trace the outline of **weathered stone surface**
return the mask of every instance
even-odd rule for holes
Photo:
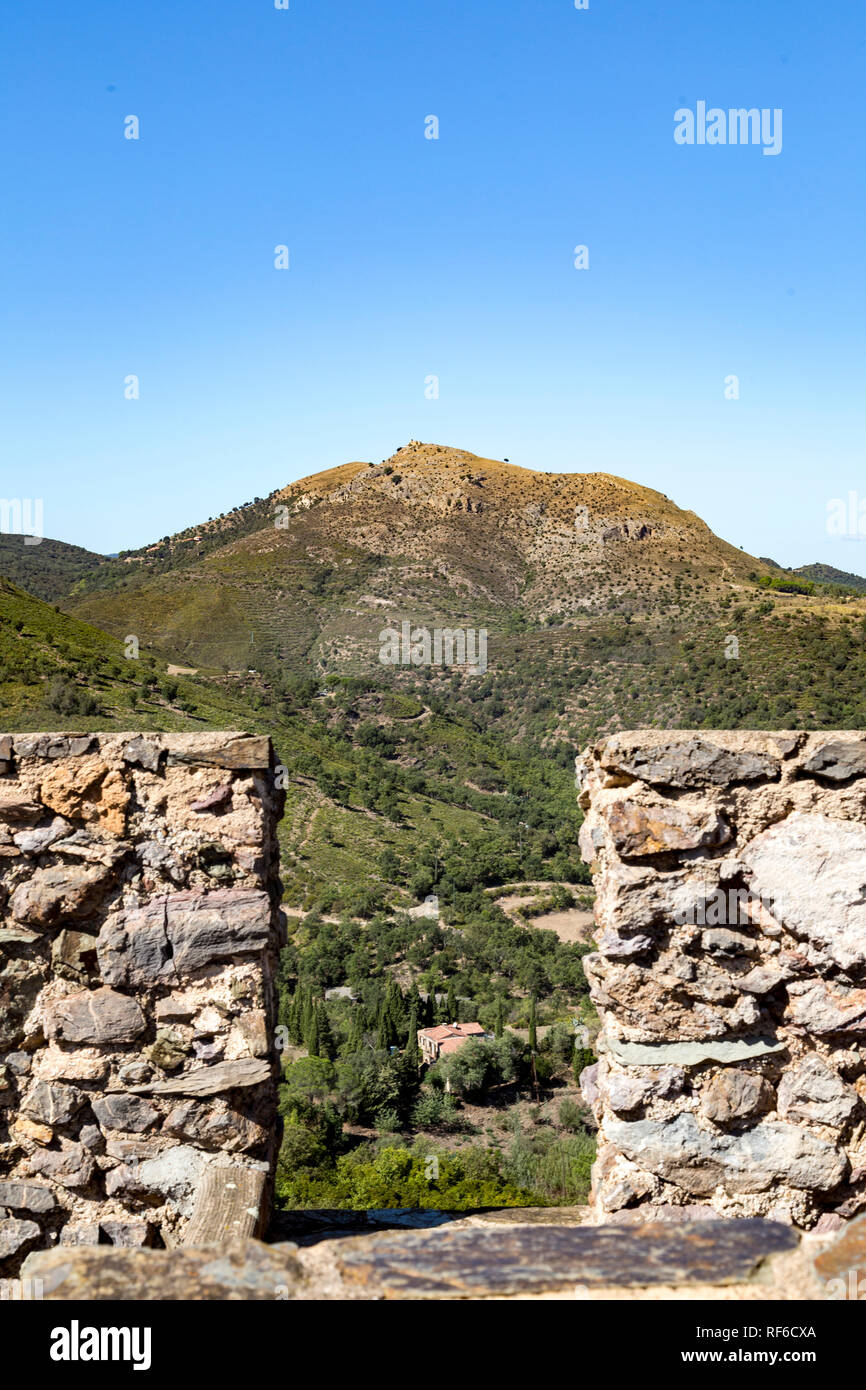
[[[12,1218],[8,1219],[0,1219],[0,1261],[17,1253],[25,1245],[41,1236],[41,1229],[39,1225],[32,1221]]]
[[[13,841],[18,849],[27,854],[38,854],[42,853],[71,830],[69,823],[60,817],[55,817],[50,826],[46,827],[19,832],[13,836]]]
[[[201,742],[196,747],[184,748],[175,742],[168,751],[168,762],[170,766],[181,764],[206,765],[229,769],[268,769],[271,761],[270,741],[266,737],[239,735],[231,738],[219,737],[208,743]]]
[[[660,803],[651,807],[620,799],[606,807],[606,819],[616,850],[626,858],[651,856],[668,852],[720,845],[730,839],[731,831],[723,816],[713,811],[690,812],[688,808]]]
[[[184,1243],[193,1246],[230,1239],[235,1240],[260,1234],[265,1212],[264,1208],[266,1176],[261,1167],[236,1164],[210,1164],[204,1171],[198,1187],[194,1212],[184,1234]]]
[[[60,1244],[64,1247],[94,1247],[100,1245],[100,1228],[97,1222],[82,1222],[72,1221],[65,1224],[60,1233]]]
[[[684,1113],[671,1120],[605,1121],[605,1134],[621,1153],[643,1168],[697,1196],[710,1196],[719,1186],[729,1193],[754,1193],[764,1191],[775,1182],[810,1191],[828,1191],[840,1184],[848,1168],[846,1157],[838,1148],[808,1131],[788,1123],[765,1120],[744,1133],[727,1134],[701,1129],[692,1113]]]
[[[104,1135],[96,1124],[88,1124],[82,1126],[77,1139],[87,1151],[94,1154],[102,1153],[105,1147]]]
[[[580,1073],[579,1084],[583,1101],[590,1109],[594,1108],[599,1099],[598,1078],[598,1062],[584,1068]]]
[[[106,1094],[92,1101],[92,1109],[100,1125],[104,1129],[136,1133],[144,1132],[155,1125],[159,1119],[159,1113],[150,1105],[136,1096],[120,1092]]]
[[[819,980],[793,982],[788,985],[788,1002],[785,1015],[792,1023],[816,1036],[831,1035],[835,1033],[857,1035],[866,1033],[866,989],[856,989],[840,983]]]
[[[208,893],[182,892],[155,899],[144,908],[112,914],[99,933],[98,954],[103,977],[108,984],[129,985],[175,984],[208,965],[266,949],[271,928],[271,905],[267,893],[240,888],[218,889]]]
[[[32,1059],[30,1054],[26,1052],[10,1052],[5,1054],[4,1061],[7,1066],[11,1069],[16,1076],[25,1076],[30,1074],[32,1063]]]
[[[81,981],[94,972],[97,966],[97,938],[92,934],[69,930],[62,930],[52,944],[52,964],[55,974],[63,978]]]
[[[131,1089],[136,1093],[160,1096],[167,1095],[206,1096],[262,1084],[272,1079],[272,1068],[269,1062],[253,1058],[244,1058],[233,1061],[222,1062],[209,1066],[201,1067],[175,1078],[152,1082]]]
[[[615,1059],[624,1065],[656,1066],[668,1063],[685,1067],[698,1066],[707,1061],[728,1063],[785,1051],[785,1044],[773,1038],[748,1038],[700,1042],[634,1043],[608,1038],[605,1042],[606,1048]]]
[[[40,819],[45,813],[45,808],[38,802],[34,800],[26,788],[15,782],[2,781],[0,785],[0,820],[15,822],[30,822]]]
[[[124,745],[122,755],[124,762],[141,767],[156,774],[159,770],[161,751],[159,744],[140,736],[132,739]]]
[[[166,875],[174,884],[181,885],[186,881],[186,874],[182,861],[168,844],[155,840],[150,840],[139,844],[136,848],[136,853],[139,860],[144,866]]]
[[[39,1050],[36,1060],[36,1070],[39,1078],[45,1081],[65,1080],[70,1081],[103,1082],[109,1073],[109,1060],[102,1056],[92,1056],[83,1051],[62,1051],[59,1047],[49,1046]]]
[[[701,1100],[701,1113],[707,1118],[721,1124],[750,1117],[772,1108],[774,1096],[772,1088],[762,1076],[737,1069],[724,1069],[715,1073],[704,1088]]]
[[[62,917],[83,915],[93,905],[108,875],[105,870],[69,865],[35,870],[30,879],[17,887],[10,898],[10,911],[17,921],[41,928],[52,925]]]
[[[14,736],[14,754],[20,760],[34,758],[55,760],[70,757],[79,757],[90,751],[94,743],[93,735],[63,734],[50,734],[18,735]]]
[[[28,1018],[44,981],[44,972],[40,965],[35,962],[24,960],[9,960],[0,969],[0,1050],[13,1050],[28,1041]]]
[[[237,1021],[238,1029],[248,1045],[251,1055],[259,1058],[268,1056],[271,1046],[271,1042],[268,1035],[267,1018],[265,1011],[260,1009],[250,1009],[243,1013]]]
[[[605,866],[605,871],[598,881],[595,908],[595,918],[605,929],[620,934],[647,934],[650,928],[669,929],[670,923],[696,921],[701,902],[718,887],[718,868],[715,862],[703,861],[701,878],[695,879],[682,869],[660,875],[654,866],[629,864],[616,859]]]
[[[131,987],[176,982],[177,975],[166,927],[166,906],[164,898],[158,898],[140,908],[112,913],[101,928],[97,943],[97,954],[102,977],[108,984]]]
[[[50,1145],[56,1136],[52,1127],[42,1122],[36,1121],[19,1112],[13,1119],[10,1125],[10,1136],[26,1149],[34,1144],[41,1145]]]
[[[666,952],[655,961],[620,963],[592,955],[583,958],[583,967],[593,1001],[603,1009],[608,1009],[632,1035],[629,1040],[644,1043],[676,1036],[697,1041],[715,1037],[721,1038],[741,1030],[757,1026],[760,1021],[760,1010],[753,997],[739,992],[731,972],[716,965],[706,956],[697,969],[693,960],[676,953]]]
[[[129,841],[106,837],[88,828],[81,828],[57,841],[53,848],[55,853],[77,860],[81,860],[94,865],[100,865],[107,870],[116,869],[128,855],[132,847]]]
[[[153,1068],[149,1063],[141,1061],[132,1061],[120,1067],[118,1071],[118,1080],[121,1086],[127,1088],[147,1082],[153,1076]]]
[[[159,1028],[157,1032],[156,1040],[147,1050],[148,1059],[156,1067],[164,1071],[174,1071],[184,1063],[190,1053],[190,1044],[178,1031],[168,1028]]]
[[[126,826],[126,813],[131,794],[119,771],[110,768],[97,755],[81,757],[72,763],[67,762],[48,768],[43,776],[40,788],[40,798],[45,805],[67,819],[98,822],[109,834],[124,835]]]
[[[618,1113],[629,1113],[644,1105],[649,1100],[655,1098],[669,1099],[681,1093],[685,1083],[685,1074],[679,1067],[665,1066],[653,1074],[638,1076],[626,1073],[607,1072],[605,1083],[605,1095],[612,1109]]]
[[[862,739],[832,740],[822,744],[803,762],[803,770],[811,775],[816,775],[835,782],[845,781],[866,774],[866,742]]]
[[[183,1141],[196,1143],[209,1150],[222,1150],[226,1152],[240,1152],[262,1146],[267,1140],[267,1131],[254,1121],[226,1105],[203,1104],[188,1100],[173,1107],[163,1123],[161,1132]]]
[[[136,1198],[160,1197],[169,1201],[183,1215],[189,1217],[192,1213],[196,1188],[201,1179],[206,1160],[201,1150],[186,1145],[179,1145],[156,1156],[134,1165],[121,1164],[106,1175],[106,1191],[109,1196],[121,1195]]]
[[[100,1230],[110,1245],[125,1248],[143,1248],[151,1245],[153,1237],[153,1229],[150,1223],[143,1221],[122,1221],[110,1218],[100,1221]]]
[[[638,957],[651,950],[655,944],[654,939],[645,933],[641,933],[631,936],[624,936],[610,929],[606,929],[596,937],[597,945],[601,954],[613,959]]]
[[[55,1199],[50,1189],[42,1185],[16,1180],[0,1180],[0,1206],[15,1211],[26,1211],[44,1214],[53,1211],[56,1205]]]
[[[134,1041],[147,1028],[146,1019],[137,1001],[108,988],[101,988],[54,999],[46,1009],[46,1030],[49,1037],[85,1044],[122,1043]]]
[[[40,934],[30,929],[18,926],[0,927],[0,947],[17,946],[30,946],[40,940]]]
[[[646,1203],[639,1207],[622,1209],[610,1214],[606,1219],[613,1224],[643,1224],[647,1222],[662,1222],[681,1223],[695,1221],[710,1221],[719,1224],[719,1213],[709,1204],[691,1203],[686,1206],[668,1206]]]
[[[843,1129],[859,1106],[858,1094],[840,1078],[816,1052],[800,1059],[790,1070],[786,1071],[779,1085],[778,1098],[779,1115],[787,1119],[808,1121]]]
[[[190,810],[197,812],[214,812],[222,809],[231,803],[232,795],[232,788],[230,783],[224,783],[190,803]]]
[[[584,1224],[591,1215],[591,1210],[587,1205],[574,1206],[505,1208],[486,1210],[475,1213],[468,1219],[472,1225],[492,1226],[535,1226],[574,1227]],[[403,1218],[408,1225],[432,1227],[447,1224],[447,1218],[450,1214],[453,1219],[461,1219],[460,1215],[426,1211],[417,1209],[404,1209]],[[369,1210],[365,1214],[370,1224],[379,1223],[392,1226],[400,1212],[393,1209]]]
[[[21,1106],[22,1112],[32,1118],[52,1126],[63,1126],[69,1124],[85,1102],[85,1097],[76,1087],[39,1080],[34,1084],[23,1099]]]
[[[601,765],[607,770],[620,772],[651,784],[681,788],[692,788],[710,785],[723,786],[738,782],[779,777],[780,759],[767,753],[733,752],[718,746],[707,740],[695,737],[681,742],[669,742],[650,748],[638,748],[618,753],[615,748],[602,754]]]
[[[502,1230],[445,1227],[433,1232],[406,1232],[340,1240],[335,1251],[345,1282],[392,1297],[411,1298],[486,1297],[583,1287],[675,1285],[745,1282],[764,1259],[796,1247],[799,1238],[789,1229],[771,1221],[693,1222],[686,1226],[648,1223],[640,1227],[518,1227]]]
[[[742,991],[757,995],[769,994],[787,979],[787,972],[774,964],[764,966],[757,966],[746,975],[740,977],[737,981],[738,988]]]
[[[826,1281],[841,1281],[841,1287],[836,1296],[845,1299],[852,1297],[851,1288],[855,1291],[853,1295],[858,1300],[862,1299],[862,1281],[866,1275],[866,1217],[861,1217],[849,1224],[839,1239],[828,1249],[820,1253],[815,1260],[815,1268],[820,1278]]]
[[[253,1239],[239,1244],[170,1250],[123,1249],[107,1246],[93,1249],[40,1251],[28,1257],[22,1272],[26,1277],[41,1280],[44,1299],[56,1301],[239,1301],[270,1301],[292,1297],[302,1282],[294,1245],[267,1245]]]
[[[723,928],[712,928],[701,932],[701,945],[702,949],[712,955],[731,956],[747,955],[754,954],[758,948],[757,942],[743,933]]]
[[[820,948],[832,962],[845,970],[866,966],[866,898],[863,866],[866,861],[866,825],[832,819],[824,815],[795,812],[759,835],[741,853],[751,874],[751,889],[773,903],[773,915],[796,935]]]
[[[79,1188],[86,1187],[92,1177],[94,1169],[94,1161],[92,1155],[79,1144],[71,1144],[64,1148],[56,1150],[40,1149],[29,1156],[29,1171],[31,1175],[44,1177],[66,1188]]]

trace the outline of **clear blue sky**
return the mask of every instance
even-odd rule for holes
[[[592,0],[586,12],[565,0],[298,0],[282,12],[269,0],[94,0],[76,4],[6,5],[0,22],[2,191],[0,226],[3,319],[1,495],[44,498],[46,534],[107,551],[143,543],[304,475],[354,458],[379,460],[413,436],[547,470],[614,472],[662,490],[734,543],[793,565],[817,559],[866,573],[866,544],[826,535],[826,501],[856,489],[864,499],[864,113],[866,9],[852,0]],[[672,140],[676,108],[707,105],[783,108],[783,153],[767,158],[758,147],[680,147]],[[274,246],[290,246],[291,269],[274,270]],[[589,245],[590,269],[573,269],[574,245]],[[124,378],[139,375],[141,400],[124,400]],[[140,117],[140,140],[124,139],[124,117]],[[723,399],[728,374],[740,377],[740,400]],[[424,139],[425,116],[439,116],[440,140]],[[440,399],[424,399],[425,377],[440,376]]]

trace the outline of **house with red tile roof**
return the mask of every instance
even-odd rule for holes
[[[471,1037],[487,1038],[491,1037],[478,1022],[448,1024],[419,1029],[417,1035],[423,1061],[431,1065],[441,1057],[456,1051]]]

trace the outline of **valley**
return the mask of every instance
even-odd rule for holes
[[[408,1205],[580,1202],[586,1196],[593,1128],[575,1080],[590,1055],[574,1030],[596,1026],[580,961],[589,950],[590,879],[576,847],[581,818],[574,791],[574,757],[583,745],[630,726],[854,728],[866,725],[866,597],[857,576],[806,565],[794,573],[740,551],[660,493],[606,474],[554,475],[414,441],[380,463],[352,462],[300,481],[138,551],[107,558],[50,539],[25,550],[19,537],[0,536],[0,697],[6,730],[231,729],[271,735],[283,769],[287,805],[280,831],[284,899],[292,927],[282,966],[283,1016],[292,1044],[285,1056],[283,1198],[286,1205],[384,1205],[383,1190]],[[383,664],[381,632],[415,628],[486,631],[485,669],[429,662]],[[472,1042],[419,1078],[412,1029],[455,1019],[480,1022],[493,1041]],[[431,1151],[440,1154],[447,1183],[419,1179]],[[436,919],[411,912],[432,894],[440,901]],[[126,658],[128,636],[138,637],[140,657]]]

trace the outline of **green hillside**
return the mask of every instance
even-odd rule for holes
[[[33,537],[26,538],[22,535],[0,532],[0,573],[32,594],[49,602],[65,597],[80,583],[94,574],[106,561],[105,557],[71,544],[44,537],[36,544],[26,544]]]
[[[792,574],[823,584],[839,586],[856,591],[866,593],[866,577],[856,574],[840,570],[828,565],[819,563],[815,563],[799,567]]]

